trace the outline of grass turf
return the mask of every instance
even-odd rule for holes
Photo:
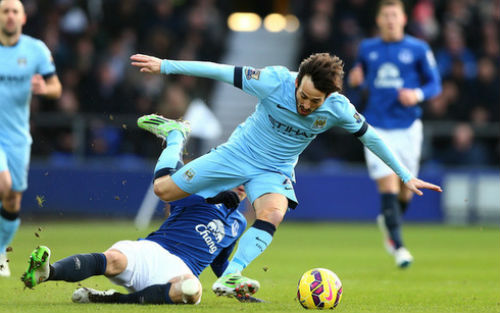
[[[335,311],[342,312],[500,312],[500,233],[498,227],[454,227],[438,225],[406,225],[404,231],[406,242],[417,261],[409,269],[401,270],[394,267],[394,260],[383,250],[379,233],[374,224],[285,223],[279,229],[270,248],[246,269],[244,274],[261,281],[261,290],[255,295],[269,302],[264,304],[240,304],[235,299],[218,298],[210,292],[214,277],[209,268],[201,276],[203,287],[203,298],[200,306],[155,306],[87,304],[73,304],[70,296],[79,283],[51,282],[39,285],[33,290],[25,289],[19,279],[26,267],[29,254],[37,245],[44,244],[52,249],[52,262],[72,254],[103,251],[117,240],[134,239],[146,235],[149,231],[137,231],[130,222],[83,221],[79,222],[59,222],[23,223],[12,245],[13,251],[8,253],[12,277],[0,279],[0,312],[158,312],[168,310],[191,312],[298,312],[303,310],[296,299],[296,284],[302,273],[311,268],[318,267],[329,268],[338,274],[343,283],[344,289],[343,300]],[[80,283],[81,285],[99,289],[123,289],[112,284],[104,277],[94,277]]]

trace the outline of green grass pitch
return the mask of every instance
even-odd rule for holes
[[[78,283],[51,282],[37,286],[34,290],[24,289],[19,277],[26,268],[28,257],[33,248],[43,243],[52,249],[52,261],[77,253],[102,252],[117,240],[134,239],[146,235],[149,231],[137,231],[130,222],[88,221],[74,222],[57,222],[23,223],[12,245],[13,251],[8,253],[12,274],[11,278],[0,278],[0,312],[169,312],[300,312],[304,311],[296,300],[296,284],[302,273],[311,268],[324,267],[332,270],[338,274],[343,283],[344,291],[342,302],[335,311],[340,312],[500,312],[500,233],[498,227],[457,227],[415,224],[405,226],[404,233],[406,242],[417,261],[407,270],[399,270],[394,265],[394,261],[384,250],[375,224],[307,223],[284,223],[279,229],[270,248],[245,270],[244,274],[261,281],[261,290],[255,295],[269,302],[262,304],[242,304],[233,299],[219,298],[212,294],[210,287],[215,277],[208,268],[202,275],[203,293],[202,303],[197,306],[177,306],[173,307],[157,306],[85,304],[72,304],[71,297],[73,290],[78,287]],[[102,277],[95,277],[80,283],[84,286],[100,289],[118,288]]]

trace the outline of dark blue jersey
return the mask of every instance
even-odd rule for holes
[[[170,215],[158,230],[149,235],[144,239],[156,242],[173,254],[181,258],[197,277],[207,266],[211,265],[216,275],[220,276],[225,269],[227,260],[238,239],[246,228],[246,218],[237,210],[231,211],[222,204],[208,204],[202,196],[193,195],[171,203]]]
[[[441,81],[434,57],[427,43],[406,34],[402,41],[394,42],[386,42],[379,38],[363,40],[360,45],[357,63],[362,65],[365,77],[364,86],[370,92],[364,115],[367,121],[373,126],[387,129],[408,128],[422,113],[420,106],[405,107],[398,100],[398,90],[402,88],[419,89],[423,100],[433,97],[441,92]]]

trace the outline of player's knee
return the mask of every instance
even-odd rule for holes
[[[161,200],[166,201],[171,201],[171,194],[170,189],[166,183],[165,185],[165,181],[160,179],[156,179],[154,182],[154,191],[155,195],[159,197]]]
[[[4,198],[5,200],[8,196],[11,190],[12,186],[12,182],[8,179],[0,179],[0,200],[5,201]]]
[[[18,213],[20,210],[21,199],[21,195],[14,192],[7,192],[5,197],[2,198],[2,205],[4,209],[8,212],[13,213]]]
[[[125,255],[119,251],[117,250],[112,249],[105,251],[104,254],[106,258],[106,266],[105,275],[108,276],[113,276],[117,275],[121,273],[126,269],[127,265],[127,259]]]
[[[282,209],[276,206],[271,206],[257,210],[256,211],[256,218],[260,220],[263,220],[269,222],[275,226],[277,227],[282,221],[284,217],[285,213]]]
[[[202,293],[202,288],[201,284],[198,279],[194,275],[190,275],[180,282],[181,286],[180,286],[182,294],[182,299],[184,303],[189,304],[197,304],[200,302]]]

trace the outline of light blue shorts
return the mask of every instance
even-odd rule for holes
[[[249,200],[252,203],[261,196],[268,193],[276,193],[284,195],[289,201],[289,207],[294,209],[297,205],[297,201],[291,180],[283,174],[272,170],[257,167],[237,156],[231,151],[226,148],[217,148],[206,154],[185,165],[171,176],[175,184],[184,191],[191,194],[197,194],[204,197],[212,197],[222,191],[228,190],[243,184]]]
[[[31,149],[31,145],[23,145],[17,146],[5,145],[0,143],[0,172],[7,170],[9,171],[12,179],[12,191],[24,192],[27,188],[27,182],[29,165]]]

